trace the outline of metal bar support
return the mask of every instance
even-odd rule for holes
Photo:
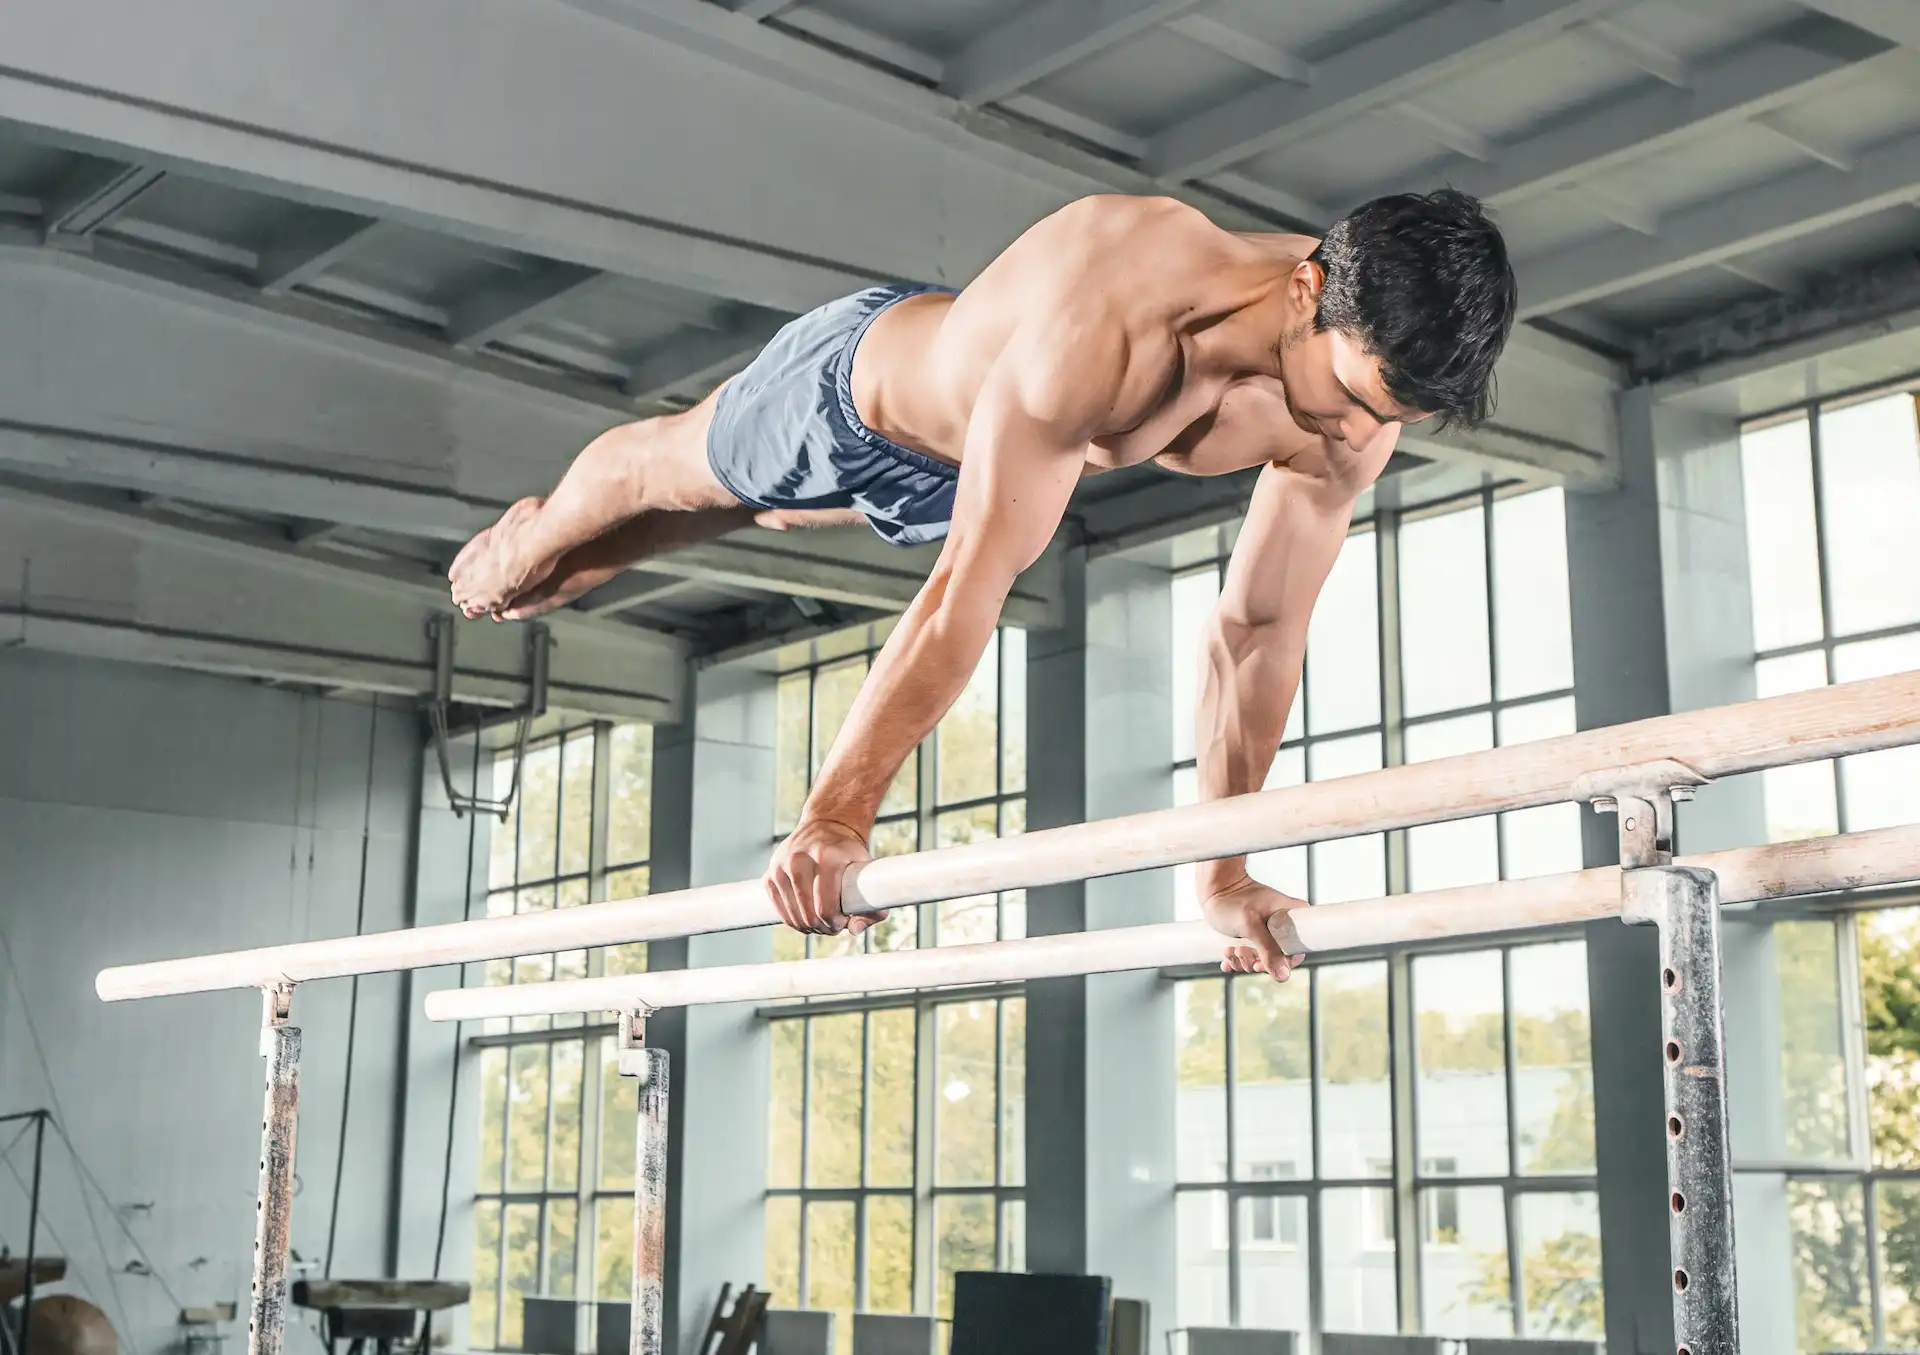
[[[667,1051],[645,1045],[646,1011],[622,1013],[617,1038],[619,1074],[639,1079],[634,1212],[634,1243],[629,1355],[662,1355],[665,1345],[664,1268],[666,1247],[669,1105],[669,1056]]]
[[[248,1355],[283,1355],[299,1088],[300,1029],[289,1024],[292,984],[263,989],[262,1055],[267,1064],[249,1323]]]
[[[1663,1049],[1674,1328],[1678,1355],[1739,1355],[1739,1339],[1731,1158],[1725,1087],[1725,1045],[1720,983],[1720,903],[1717,879],[1711,871],[1661,865],[1623,875],[1627,921],[1655,923],[1660,929]]]
[[[1673,865],[1676,801],[1689,799],[1706,778],[1684,764],[1663,760],[1582,778],[1576,790],[1599,811],[1618,813],[1623,921],[1658,927],[1660,941],[1665,1119],[1672,1302],[1676,1355],[1740,1355],[1730,1139],[1726,1098],[1719,881],[1714,871]]]

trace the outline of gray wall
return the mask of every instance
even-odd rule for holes
[[[1175,1107],[1177,1084],[1174,989],[1153,970],[1090,976],[1086,979],[1087,1269],[1113,1278],[1115,1294],[1151,1304],[1151,1349],[1162,1350],[1163,1333],[1176,1322]],[[1090,565],[1087,580],[1087,817],[1093,819],[1165,808],[1172,802],[1172,664],[1197,662],[1196,656],[1172,654],[1171,592],[1166,571],[1117,558]],[[1174,913],[1174,871],[1161,870],[1091,880],[1084,891],[1087,927],[1094,930],[1171,921]]]
[[[352,932],[360,890],[363,826],[367,826],[366,928],[406,925],[421,770],[415,717],[223,680],[18,652],[0,652],[0,914],[13,964],[0,970],[0,1112],[46,1106],[57,1110],[105,1196],[89,1201],[64,1146],[48,1151],[42,1244],[71,1258],[70,1287],[106,1307],[129,1350],[152,1351],[171,1341],[178,1311],[159,1280],[121,1273],[136,1254],[110,1203],[182,1303],[245,1302],[250,1264],[262,1078],[256,995],[244,991],[105,1007],[91,991],[96,968],[114,963]],[[362,979],[334,1273],[381,1273],[389,1263],[403,983],[397,975]],[[293,1245],[302,1258],[323,1259],[341,1134],[350,983],[305,986],[293,1010],[307,1036]],[[25,1198],[0,1170],[0,1231],[17,1250],[24,1240]]]

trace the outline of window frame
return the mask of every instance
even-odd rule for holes
[[[1327,1191],[1374,1190],[1390,1192],[1392,1234],[1376,1239],[1363,1218],[1361,1253],[1394,1252],[1399,1322],[1423,1322],[1422,1253],[1427,1247],[1423,1200],[1466,1189],[1498,1186],[1503,1195],[1512,1335],[1527,1331],[1521,1201],[1529,1195],[1598,1194],[1597,1174],[1520,1174],[1510,953],[1517,949],[1581,938],[1579,927],[1540,929],[1520,937],[1477,937],[1342,954],[1339,963],[1381,958],[1387,962],[1389,1066],[1393,1132],[1391,1173],[1384,1177],[1330,1179],[1320,1176],[1322,1128],[1317,1100],[1310,1113],[1314,1171],[1300,1181],[1261,1182],[1236,1179],[1232,1167],[1235,1154],[1234,984],[1269,982],[1263,975],[1225,977],[1227,1180],[1204,1182],[1175,1180],[1174,1196],[1210,1191],[1226,1202],[1228,1321],[1242,1322],[1242,1199],[1304,1198],[1310,1332],[1323,1331],[1326,1311],[1322,1197]],[[1379,718],[1370,724],[1315,733],[1308,718],[1312,663],[1304,664],[1296,697],[1300,734],[1283,741],[1275,760],[1297,749],[1310,782],[1314,746],[1369,734],[1380,739],[1383,768],[1405,764],[1407,731],[1483,713],[1492,725],[1492,746],[1499,747],[1501,714],[1574,699],[1574,685],[1504,697],[1500,693],[1500,618],[1495,507],[1505,499],[1543,490],[1510,482],[1486,485],[1409,510],[1382,508],[1352,523],[1348,535],[1374,534]],[[1416,1161],[1419,1115],[1412,1000],[1412,961],[1421,955],[1497,949],[1501,956],[1506,1034],[1507,1174],[1474,1178],[1430,1174]],[[1403,524],[1475,506],[1483,515],[1488,700],[1407,716],[1401,675],[1400,535]],[[1382,835],[1388,893],[1409,890],[1408,829]],[[1211,558],[1197,557],[1169,571],[1169,582],[1213,569],[1221,582],[1232,553],[1223,539]],[[1319,1093],[1320,993],[1316,983],[1310,1002],[1312,1095]],[[1508,877],[1508,816],[1495,815],[1497,878]],[[1218,978],[1217,972],[1194,969],[1167,971],[1175,979]],[[1191,756],[1172,763],[1173,777],[1190,774],[1197,761]],[[1301,968],[1311,972],[1317,962],[1311,956]]]
[[[511,1286],[507,1263],[509,1232],[505,1223],[510,1207],[533,1205],[539,1210],[534,1296],[567,1298],[588,1310],[590,1324],[598,1287],[597,1220],[602,1201],[631,1201],[631,1186],[601,1187],[600,1132],[605,1093],[606,1042],[615,1036],[614,1026],[577,1017],[490,1022],[463,1042],[463,1050],[476,1060],[475,1078],[485,1078],[486,1051],[501,1049],[506,1079],[498,1131],[502,1152],[501,1179],[491,1186],[476,1177],[471,1197],[478,1246],[480,1213],[492,1207],[499,1219],[494,1265],[493,1330],[483,1335],[469,1328],[469,1346],[475,1350],[522,1350],[501,1343]],[[506,895],[518,902],[524,894],[551,891],[557,907],[562,886],[584,884],[584,903],[605,902],[610,879],[651,868],[651,842],[641,859],[609,862],[615,721],[571,723],[529,743],[522,759],[558,749],[555,795],[555,872],[520,879],[521,829],[527,794],[524,759],[514,806],[491,830],[514,832],[512,881],[495,887],[489,853],[488,879],[477,900],[485,904]],[[539,1190],[509,1188],[513,1061],[516,1051],[537,1046],[547,1047],[545,1174]],[[580,1044],[579,1122],[572,1190],[553,1186],[554,1066],[559,1045]],[[569,801],[566,759],[571,748],[582,745],[590,750],[587,868],[567,871],[562,855]],[[571,1295],[554,1295],[549,1241],[553,1207],[566,1202],[574,1207],[574,1260]],[[588,949],[584,964],[589,977],[604,974],[608,947]],[[508,959],[508,982],[522,982],[521,960],[555,960],[551,955]],[[487,966],[467,966],[466,981],[486,982]],[[496,765],[512,755],[508,750],[481,750]],[[488,1094],[483,1084],[477,1093],[484,1112]]]
[[[1013,983],[802,1000],[759,1009],[764,1022],[803,1021],[799,1116],[801,1177],[798,1185],[767,1186],[766,1201],[795,1200],[798,1216],[796,1283],[800,1302],[806,1304],[811,1285],[810,1204],[847,1203],[854,1205],[854,1307],[866,1311],[869,1298],[869,1200],[888,1198],[911,1201],[913,1253],[909,1266],[912,1313],[936,1313],[938,1280],[937,1217],[942,1201],[984,1198],[992,1200],[994,1268],[1013,1269],[1024,1263],[1024,1164],[1008,1162],[1008,1004],[1020,1003],[1024,1020],[1025,984]],[[913,1179],[910,1185],[867,1185],[873,1082],[870,1020],[861,1062],[862,1147],[860,1185],[815,1186],[807,1182],[813,1132],[811,1058],[812,1024],[822,1018],[903,1009],[915,1011]],[[936,1087],[939,1008],[982,1000],[995,1003],[994,1180],[991,1184],[945,1185],[937,1179],[939,1137]],[[947,801],[940,799],[940,726],[932,730],[913,755],[914,805],[878,816],[874,833],[912,823],[914,850],[926,850],[939,843],[940,825],[955,816],[993,807],[996,837],[1024,831],[1027,783],[1010,784],[1008,761],[1009,632],[1019,628],[1003,626],[995,634],[993,792]],[[843,635],[783,650],[777,684],[808,676],[805,767],[809,786],[824,753],[817,701],[819,673],[860,660],[870,667],[895,623],[883,622],[866,627],[860,644]],[[994,895],[994,938],[1024,934],[1024,891],[1004,891]],[[939,945],[946,904],[912,909],[915,949]],[[795,938],[809,957],[846,948],[844,938]],[[870,930],[856,944],[861,953],[871,952],[878,937]],[[770,845],[783,838],[791,826],[777,817]],[[1018,662],[1024,664],[1025,634],[1018,641]]]
[[[1863,1238],[1862,1275],[1868,1294],[1869,1349],[1887,1348],[1884,1243],[1879,1217],[1882,1188],[1920,1182],[1920,1168],[1881,1167],[1872,1144],[1863,992],[1858,925],[1863,912],[1920,905],[1920,884],[1889,888],[1782,901],[1768,910],[1766,924],[1809,919],[1829,920],[1835,925],[1843,1063],[1851,1161],[1734,1162],[1735,1176],[1777,1177],[1785,1186],[1812,1185],[1858,1190]],[[1825,491],[1825,414],[1877,400],[1905,397],[1911,406],[1920,438],[1920,386],[1911,377],[1834,397],[1798,403],[1740,423],[1740,436],[1805,421],[1820,634],[1812,640],[1753,648],[1750,660],[1755,669],[1769,661],[1819,653],[1826,686],[1837,682],[1836,652],[1856,644],[1920,634],[1920,617],[1901,624],[1836,635]],[[1839,760],[1831,762],[1835,832],[1851,831],[1846,782]]]

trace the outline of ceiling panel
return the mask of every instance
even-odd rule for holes
[[[1813,161],[1764,129],[1748,124],[1737,124],[1687,139],[1587,180],[1590,186],[1630,204],[1662,214],[1693,206],[1807,167]]]
[[[1136,136],[1148,136],[1184,118],[1224,103],[1254,88],[1273,82],[1270,75],[1160,28],[1113,47],[1033,85],[1027,92]]]
[[[1452,0],[1295,0],[1279,5],[1269,0],[1222,0],[1199,11],[1207,16],[1306,59],[1321,60],[1404,22],[1443,7]]]
[[[1236,172],[1338,210],[1354,206],[1357,195],[1372,186],[1415,185],[1414,169],[1430,164],[1434,157],[1433,141],[1402,120],[1379,112],[1356,117],[1322,132],[1290,140],[1238,166]]]
[[[818,10],[943,60],[952,57],[970,42],[1031,7],[1031,0],[940,0],[936,3],[901,4],[896,0],[823,0],[794,8]],[[793,11],[782,11],[782,19]]]
[[[520,274],[542,266],[541,261],[507,251],[487,249],[403,225],[388,223],[333,268],[332,277],[444,310],[488,288],[509,283]]]
[[[1620,54],[1578,30],[1559,35],[1528,50],[1483,65],[1469,73],[1421,91],[1414,101],[1497,141],[1509,141],[1536,130],[1552,118],[1589,101],[1628,91],[1651,78]]]
[[[1837,269],[1862,268],[1903,255],[1920,256],[1920,206],[1901,206],[1828,228],[1823,231],[1741,257],[1740,262],[1765,272],[1805,282]]]
[[[1695,316],[1714,312],[1739,302],[1776,294],[1772,288],[1716,267],[1708,267],[1609,297],[1582,309],[1608,324],[1634,331],[1645,331]]]
[[[108,163],[88,157],[14,138],[0,134],[0,193],[38,199],[50,193],[69,175],[82,166]]]
[[[283,236],[298,217],[310,211],[282,198],[170,173],[137,199],[125,214],[126,219],[151,224],[173,232],[256,253],[268,243]]]

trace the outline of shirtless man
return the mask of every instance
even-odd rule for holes
[[[1259,789],[1276,754],[1301,675],[1309,614],[1344,540],[1356,497],[1382,473],[1403,425],[1431,417],[1470,425],[1490,412],[1493,369],[1514,321],[1517,291],[1501,237],[1471,197],[1447,192],[1377,199],[1335,224],[1324,238],[1227,232],[1176,200],[1100,196],[1076,201],[1030,228],[958,295],[924,287],[877,287],[828,305],[788,325],[746,370],[690,411],[615,428],[588,445],[549,498],[521,501],[465,548],[450,570],[454,600],[468,616],[518,620],[567,603],[652,551],[754,522],[779,527],[862,518],[900,544],[946,540],[937,564],[877,658],[788,838],[776,851],[764,878],[781,917],[797,930],[858,932],[879,919],[840,912],[843,873],[865,859],[876,810],[897,770],[962,692],[991,638],[1010,587],[1051,541],[1083,474],[1152,460],[1174,472],[1210,476],[1263,465],[1204,644],[1197,744],[1200,793],[1206,800]],[[1300,902],[1253,881],[1239,857],[1201,865],[1198,884],[1209,922],[1230,938],[1224,968],[1285,978],[1291,968],[1265,921]]]

